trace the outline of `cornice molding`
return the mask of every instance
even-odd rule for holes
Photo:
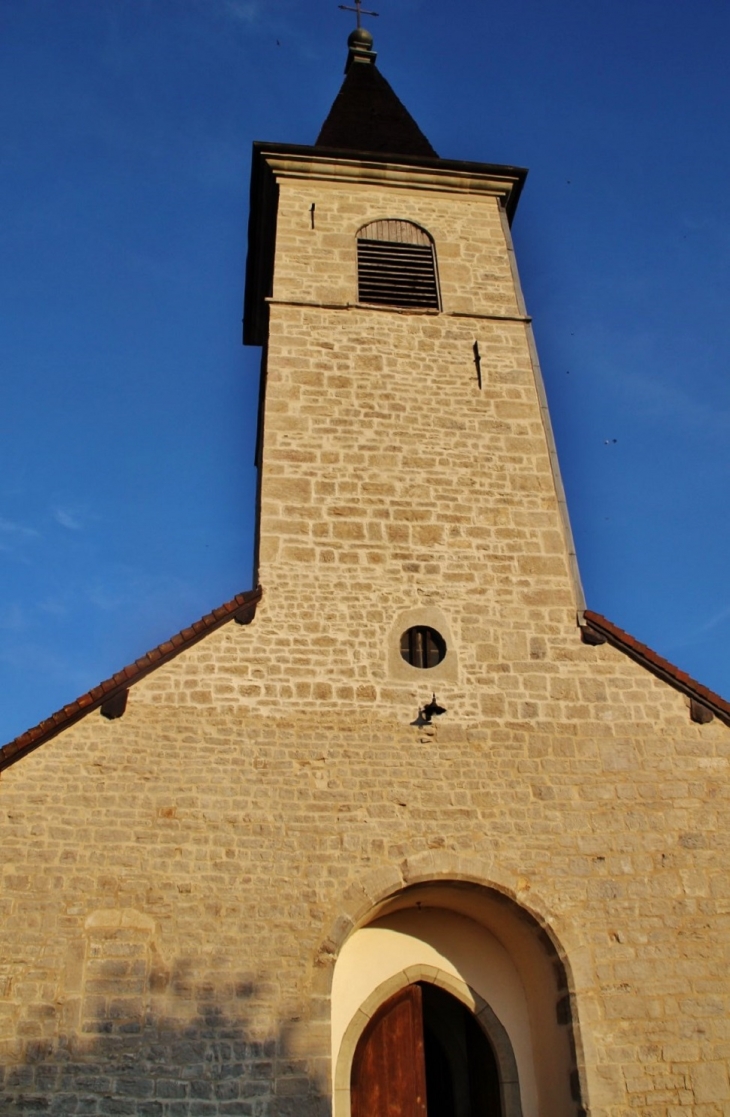
[[[386,162],[357,158],[339,157],[311,154],[303,155],[271,149],[260,152],[276,179],[316,179],[350,185],[385,186],[395,188],[500,197],[506,206],[513,193],[521,187],[524,175],[514,169],[506,167],[501,175],[491,167],[480,173],[473,168],[461,171],[447,164],[442,167],[432,164],[424,166],[409,162]]]

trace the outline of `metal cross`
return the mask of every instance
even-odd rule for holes
[[[354,0],[355,6],[354,8],[340,3],[338,6],[341,10],[356,12],[357,24],[357,28],[361,28],[361,15],[365,15],[377,17],[379,13],[373,11],[361,10],[362,0]]]

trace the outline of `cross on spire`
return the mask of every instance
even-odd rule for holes
[[[362,9],[362,0],[354,0],[355,6],[354,8],[343,4],[339,4],[338,7],[342,10],[348,11],[356,13],[357,24],[357,28],[361,29],[361,15],[366,15],[375,17],[379,16],[379,13]]]

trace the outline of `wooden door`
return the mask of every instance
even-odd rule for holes
[[[419,985],[409,985],[383,1004],[368,1024],[361,1037],[354,1055],[351,1077],[351,1117],[426,1117],[426,1084],[423,1027],[422,992]]]

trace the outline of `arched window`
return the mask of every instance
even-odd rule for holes
[[[424,229],[409,221],[394,219],[382,219],[370,223],[361,228],[357,235],[358,273],[358,300],[363,303],[411,308],[440,309],[435,249],[432,239]]]

